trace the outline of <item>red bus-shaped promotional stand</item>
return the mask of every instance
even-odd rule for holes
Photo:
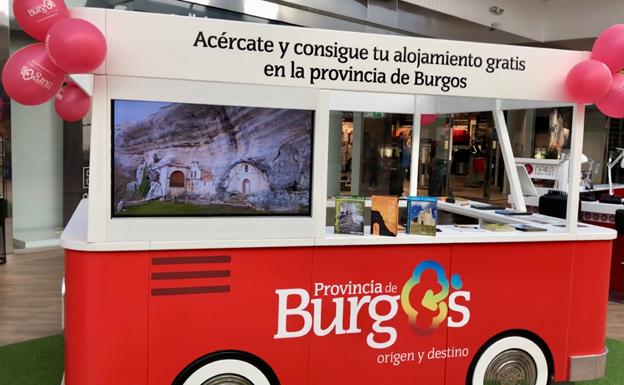
[[[525,211],[503,110],[552,106],[574,106],[569,197],[577,197],[585,106],[571,104],[562,87],[566,72],[590,53],[315,30],[107,10],[75,9],[72,16],[87,18],[105,33],[108,44],[107,60],[92,78],[93,93],[89,199],[82,200],[61,238],[66,252],[65,336],[67,385],[202,385],[231,384],[276,385],[385,384],[407,382],[434,384],[544,384],[602,377],[606,366],[605,327],[611,249],[615,230],[589,225],[577,225],[578,198],[569,200],[567,220],[538,216],[508,216],[439,201],[438,210],[501,223],[534,225],[537,218],[546,231],[535,233],[462,232],[452,225],[439,225],[436,236],[399,234],[395,237],[337,234],[327,224],[329,177],[330,111],[379,111],[414,114],[413,138],[420,140],[420,114],[490,110],[494,115],[515,209]],[[165,211],[136,214],[136,207],[176,207],[175,191],[192,188],[208,196],[236,192],[248,198],[282,196],[268,203],[267,215],[171,215]],[[289,165],[291,159],[310,159],[287,198],[282,192],[257,193],[254,186],[278,186]],[[204,121],[193,129],[211,158],[170,135],[189,121]],[[272,134],[252,131],[254,142],[240,133],[248,123],[240,117],[256,116]],[[309,139],[289,143],[284,134],[296,124],[309,125]],[[416,56],[429,51],[444,53],[449,61],[432,63]],[[141,106],[151,125],[121,120],[140,114],[130,106]],[[265,143],[273,163],[263,162],[254,143]],[[220,114],[202,117],[192,105],[209,105]],[[394,60],[374,59],[379,49],[398,53]],[[149,145],[171,139],[177,144],[157,152]],[[141,203],[118,198],[139,192],[147,197]],[[416,195],[417,172],[411,174],[410,195]],[[271,212],[279,204],[297,206],[292,211]],[[346,50],[326,47],[352,47],[358,56],[341,56]],[[214,133],[215,119],[223,126],[230,129]],[[174,125],[168,120],[175,109],[180,114]],[[412,152],[412,170],[418,163],[418,150]],[[220,145],[236,150],[214,153]],[[281,119],[266,120],[265,112]]]

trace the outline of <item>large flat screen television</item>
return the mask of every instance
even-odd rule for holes
[[[261,216],[266,215],[311,216],[311,188],[314,111],[310,110],[198,104],[114,99],[112,105],[112,217],[186,216]]]

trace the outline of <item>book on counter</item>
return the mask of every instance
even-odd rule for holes
[[[371,234],[375,235],[396,236],[398,231],[398,215],[399,213],[398,198],[394,196],[372,195],[371,200]]]
[[[449,197],[445,198],[447,199],[440,199],[438,200],[442,200],[448,203],[452,203],[461,206],[466,206],[466,207],[470,206],[470,202],[468,199]]]
[[[437,214],[437,197],[419,196],[409,196],[407,199],[407,218],[406,233],[413,234],[436,236]]]
[[[515,227],[515,229],[519,231],[530,232],[544,232],[548,230],[546,229],[541,227],[533,226],[526,224],[517,224],[513,226]]]
[[[454,229],[459,232],[486,232],[476,224],[454,224]]]
[[[339,234],[347,234],[364,235],[364,221],[365,199],[363,196],[337,196],[335,200],[335,218],[334,233]]]
[[[455,204],[466,207],[468,207],[470,206],[470,202],[468,199],[456,198],[455,200]]]
[[[508,224],[498,223],[485,223],[481,224],[481,228],[482,228],[489,231],[502,232],[515,231],[515,227]]]

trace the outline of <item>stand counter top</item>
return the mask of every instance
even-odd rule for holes
[[[365,227],[365,235],[333,234],[333,227],[326,227],[323,236],[303,238],[259,239],[209,239],[189,241],[154,240],[138,242],[87,242],[87,201],[83,199],[61,236],[61,244],[65,249],[98,252],[121,251],[172,250],[238,248],[271,247],[350,246],[367,245],[401,245],[475,243],[500,243],[570,241],[613,240],[617,235],[615,231],[607,228],[580,223],[575,234],[568,233],[562,220],[535,214],[530,216],[512,217],[488,212],[445,202],[440,202],[439,209],[454,212],[500,223],[525,224],[544,228],[548,231],[534,232],[512,231],[491,231],[469,226],[439,225],[436,236],[401,234],[395,237],[371,235],[369,226]]]

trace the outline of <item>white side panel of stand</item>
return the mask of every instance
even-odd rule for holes
[[[314,221],[312,217],[279,216],[263,217],[223,217],[111,218],[110,160],[103,159],[102,163],[107,184],[103,191],[103,196],[96,200],[106,209],[108,228],[108,241],[113,242],[144,241],[149,240],[188,241],[250,239],[301,239],[312,238],[314,234]],[[315,110],[317,103],[317,90],[309,89],[200,82],[142,78],[108,77],[109,100],[116,99],[171,101],[187,103],[303,109]],[[326,170],[319,173],[315,172],[312,186],[325,186]],[[320,215],[323,207],[312,207],[313,216]],[[110,141],[110,127],[106,135]],[[323,153],[317,147],[316,154]],[[327,145],[326,140],[319,145]]]
[[[88,211],[88,225],[87,242],[103,242],[107,240],[107,226],[110,215],[110,137],[110,105],[107,94],[107,86],[106,77],[100,76],[94,76],[94,95],[92,99],[92,107],[90,151],[90,167]]]

